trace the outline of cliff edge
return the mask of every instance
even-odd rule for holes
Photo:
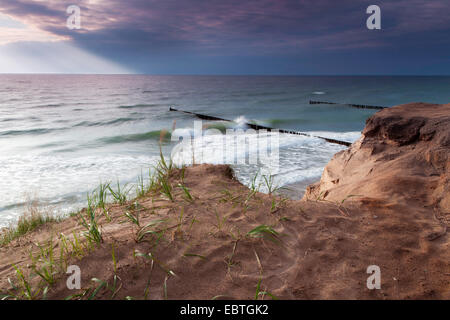
[[[381,201],[400,204],[419,206],[432,209],[448,215],[450,211],[450,104],[440,105],[421,103],[410,103],[386,109],[376,113],[366,121],[366,126],[360,139],[349,148],[336,154],[325,168],[320,181],[308,187],[303,199],[314,199],[321,198],[333,201],[351,200]]]

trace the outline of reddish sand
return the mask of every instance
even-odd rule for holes
[[[246,201],[250,190],[235,180],[229,167],[208,165],[193,166],[186,170],[184,182],[196,199],[192,203],[183,199],[182,189],[176,189],[174,202],[162,199],[160,195],[148,195],[138,200],[143,224],[156,219],[168,219],[153,229],[167,231],[158,243],[153,235],[147,235],[142,243],[135,242],[136,228],[122,214],[136,210],[131,204],[111,206],[112,222],[100,218],[105,242],[80,260],[70,261],[82,269],[82,288],[99,286],[90,279],[97,278],[112,284],[115,276],[110,246],[114,243],[117,260],[118,290],[114,298],[123,299],[128,296],[143,300],[147,286],[149,299],[163,299],[166,291],[168,299],[210,299],[216,296],[231,299],[254,299],[257,285],[261,278],[261,288],[282,299],[450,299],[450,238],[447,232],[450,215],[449,181],[450,175],[450,105],[410,104],[380,111],[370,118],[360,140],[346,150],[336,154],[325,169],[320,182],[309,187],[302,201],[284,200],[278,197],[258,193]],[[78,232],[82,230],[74,217],[62,222],[46,225],[0,249],[0,293],[9,289],[7,278],[15,279],[13,263],[26,269],[29,249],[38,250],[33,243],[45,241],[51,234]],[[271,225],[279,234],[277,241],[249,237],[246,233],[260,225]],[[48,298],[61,299],[80,292],[66,289],[66,275],[61,275],[59,281],[49,290]],[[369,290],[366,285],[368,265],[378,265],[381,270],[381,290]],[[150,259],[133,255],[136,249],[143,253],[153,253],[154,261],[153,269]],[[95,298],[110,299],[112,292],[103,288]],[[172,174],[171,180],[174,186],[180,181],[180,170]],[[167,276],[167,270],[172,270],[175,275]]]

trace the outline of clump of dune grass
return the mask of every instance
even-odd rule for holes
[[[115,202],[121,205],[125,204],[127,200],[127,197],[130,191],[130,188],[127,189],[127,185],[123,186],[121,186],[119,180],[117,180],[117,189],[115,190],[109,185],[107,186],[110,193],[113,198],[114,198]]]
[[[111,218],[107,209],[106,206],[107,205],[108,191],[110,187],[110,183],[100,183],[100,184],[93,194],[94,199],[97,203],[98,208],[100,208],[103,212],[105,216],[108,221],[111,221]]]
[[[159,232],[150,229],[150,227],[153,227],[167,221],[164,219],[159,219],[153,220],[149,222],[145,225],[141,226],[140,220],[139,211],[134,212],[136,213],[127,212],[126,211],[124,215],[132,224],[136,225],[137,229],[135,240],[138,243],[142,242],[147,234],[153,234],[155,235],[159,233]]]
[[[60,221],[62,218],[57,218],[53,215],[48,213],[42,212],[42,209],[39,208],[39,201],[31,201],[26,207],[24,214],[19,218],[16,224],[4,229],[3,231],[0,231],[0,247],[4,246],[8,244],[15,239],[20,237],[26,234],[47,223],[56,222]]]
[[[140,175],[139,175],[137,179],[136,190],[136,197],[139,198],[145,196],[146,192],[147,194],[148,189],[145,185],[144,177],[142,172],[142,170]],[[151,185],[151,180],[150,183]]]
[[[273,197],[270,212],[270,213],[274,213],[278,210],[286,203],[288,199],[286,198],[281,198],[280,201],[277,201],[275,197],[274,199]]]
[[[173,188],[169,181],[168,177],[164,175],[160,175],[159,177],[160,187],[161,194],[169,200],[173,202],[174,201]]]
[[[170,177],[172,173],[175,168],[172,161],[167,163],[162,152],[161,145],[160,146],[160,160],[155,168],[156,172],[156,182],[154,183],[155,189],[159,190],[162,195],[169,200],[173,202],[174,200],[173,188],[170,182]]]
[[[20,267],[13,265],[16,272],[17,283],[14,283],[9,277],[8,280],[12,290],[9,293],[0,295],[1,300],[35,300],[41,298],[45,301],[48,290],[48,286],[44,288],[34,288],[31,283],[30,279]]]
[[[86,209],[86,214],[84,215],[80,212],[78,216],[80,221],[80,225],[85,228],[84,234],[89,243],[96,243],[97,245],[103,242],[102,232],[98,224],[98,216],[96,215],[96,211],[97,207],[95,203],[93,198],[88,195],[87,197],[88,205]]]
[[[269,195],[273,194],[275,192],[281,188],[275,184],[274,176],[273,175],[265,176],[267,175],[262,175],[263,180],[266,187]]]
[[[122,287],[122,283],[121,282],[118,286],[118,281],[120,281],[120,278],[116,275],[114,275],[112,286],[106,281],[96,278],[92,278],[91,281],[98,284],[98,285],[92,292],[88,297],[87,300],[94,300],[97,295],[101,290],[105,288],[107,290],[111,292],[110,300],[114,299],[117,294]],[[73,298],[71,296],[69,300]]]

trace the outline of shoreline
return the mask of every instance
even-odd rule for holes
[[[236,180],[230,167],[223,165],[200,165],[184,168],[173,168],[162,158],[158,167],[159,173],[135,200],[124,201],[119,190],[103,185],[90,197],[88,207],[60,222],[46,223],[0,247],[0,294],[6,294],[8,299],[41,299],[45,290],[47,299],[86,299],[90,297],[97,299],[211,299],[218,296],[230,299],[449,299],[450,241],[447,231],[450,215],[449,183],[450,105],[435,105],[418,103],[394,107],[378,112],[368,120],[362,137],[348,149],[338,152],[325,168],[320,181],[310,185],[301,200],[290,200],[281,195],[260,193],[246,187]],[[379,291],[366,288],[367,267],[374,264],[381,268],[383,282]],[[80,266],[82,290],[68,290],[65,271],[72,264]],[[41,261],[51,261],[52,271],[49,276],[31,278],[29,274],[49,267]],[[115,193],[117,204],[104,204],[104,195],[107,190]],[[8,278],[19,288],[24,288],[26,278],[31,288],[31,297],[23,290],[12,290]],[[18,278],[18,269],[25,275]]]

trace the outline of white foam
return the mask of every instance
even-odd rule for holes
[[[205,136],[201,139],[195,139],[182,150],[175,150],[172,155],[173,162],[179,165],[196,163],[229,164],[233,166],[238,179],[248,186],[258,170],[261,175],[273,175],[275,183],[280,186],[320,177],[323,169],[335,153],[346,148],[345,146],[331,144],[321,139],[295,135],[279,134],[279,153],[273,155],[279,157],[275,160],[269,159],[271,161],[260,161],[256,164],[250,163],[249,159],[262,153],[258,146],[265,146],[265,140],[273,139],[274,133],[258,134],[256,139],[251,140],[255,143],[237,144],[227,139],[222,135],[211,135]],[[359,138],[361,132],[337,132],[315,131],[308,134],[353,142]]]
[[[99,183],[118,179],[122,182],[134,182],[135,177],[158,162],[158,157],[142,154],[131,154],[100,153],[93,155],[47,155],[31,154],[18,156],[1,154],[0,159],[0,188],[2,195],[0,202],[0,227],[6,226],[17,219],[22,212],[21,208],[7,207],[23,202],[29,197],[41,199],[48,204],[57,206],[57,213],[68,213],[85,206],[85,194],[97,187]],[[259,161],[265,159],[257,158],[259,163],[249,163],[249,159],[261,153],[260,147],[272,140],[276,133],[263,133],[249,138],[254,143],[238,144],[226,140],[223,135],[215,134],[204,136],[203,140],[193,139],[192,147],[182,153],[173,152],[173,160],[176,165],[192,163],[192,148],[194,152],[195,163],[231,164],[235,170],[237,178],[246,185],[250,185],[253,177],[259,171],[261,176],[274,174],[275,184],[280,186],[319,177],[324,167],[335,153],[345,148],[344,146],[330,144],[321,139],[287,134],[279,134],[279,152],[277,161]],[[353,142],[359,138],[361,132],[335,132],[317,131],[310,134]],[[193,129],[187,128],[185,132],[191,134]],[[263,187],[261,191],[268,191]]]
[[[249,124],[248,118],[247,120],[245,116],[240,116],[238,117],[233,120],[237,125],[239,127],[245,127],[248,122]]]
[[[23,213],[21,208],[4,208],[15,204],[22,203],[28,198],[36,198],[51,206],[61,204],[60,212],[66,213],[85,206],[85,194],[96,188],[102,182],[119,180],[125,182],[135,177],[155,164],[157,160],[157,156],[112,154],[102,155],[73,157],[55,156],[44,156],[40,155],[0,157],[0,189],[3,195],[0,201],[0,209],[4,209],[0,214],[0,227],[5,226],[16,220],[19,215]]]

